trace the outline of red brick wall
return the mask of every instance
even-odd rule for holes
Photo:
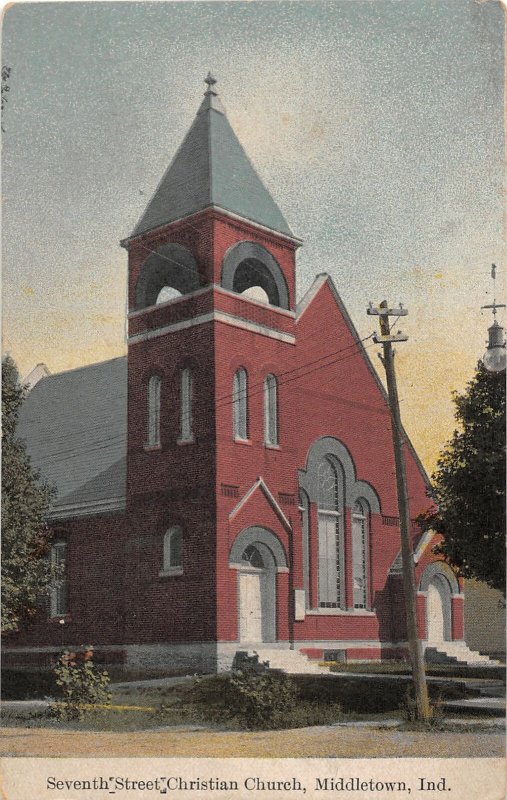
[[[172,332],[153,339],[132,344],[129,348],[128,445],[127,472],[127,505],[129,517],[129,536],[126,560],[125,587],[125,642],[130,643],[208,641],[216,637],[215,518],[215,473],[214,356],[213,327],[210,323],[189,329]],[[158,374],[162,377],[160,448],[146,450],[147,386],[151,374]],[[161,577],[164,532],[175,523],[183,527],[183,575]],[[187,366],[193,371],[193,443],[180,443],[180,371]]]
[[[65,619],[65,625],[59,624],[58,619],[50,619],[48,602],[42,604],[39,614],[21,631],[4,638],[4,646],[53,646],[58,649],[63,645],[101,645],[121,643],[123,636],[123,614],[125,553],[128,534],[126,515],[120,514],[88,517],[57,524],[58,538],[67,540],[67,563],[68,601],[71,612]]]
[[[290,367],[295,351],[294,345],[217,322],[215,326],[216,387],[217,407],[217,571],[219,587],[218,628],[220,640],[236,640],[238,633],[237,608],[237,572],[228,568],[230,549],[238,534],[247,527],[258,525],[268,528],[278,537],[283,546],[289,563],[293,563],[291,538],[283,523],[259,488],[232,521],[229,515],[258,478],[262,477],[284,514],[293,526],[299,527],[297,469],[290,393],[284,386],[279,386],[279,450],[264,446],[263,382],[267,374],[279,374]],[[234,373],[240,367],[247,369],[249,386],[248,443],[235,442],[233,438],[231,393]],[[288,575],[278,574],[277,638],[285,641],[289,636],[289,619],[290,589]],[[233,497],[222,494],[222,485],[235,487],[237,496]],[[294,327],[293,319],[285,318]]]
[[[197,641],[209,641],[215,638],[216,618],[214,503],[209,493],[200,493],[190,486],[187,490],[178,489],[178,497],[169,495],[148,495],[138,502],[131,516],[125,575],[125,640],[126,644]],[[183,575],[161,576],[164,533],[170,525],[175,523],[183,526]]]

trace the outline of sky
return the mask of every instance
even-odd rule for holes
[[[504,31],[503,8],[493,0],[334,0],[330,2],[253,2],[66,3],[16,3],[3,12],[3,61],[11,70],[3,119],[2,174],[3,351],[12,353],[23,376],[40,361],[56,372],[124,354],[127,256],[118,242],[131,233],[163,173],[192,122],[205,89],[202,79],[212,69],[230,122],[261,177],[303,245],[297,257],[298,297],[302,296],[320,271],[330,273],[361,336],[371,333],[377,322],[365,313],[369,301],[403,302],[410,312],[399,323],[409,342],[397,346],[397,365],[403,422],[427,470],[433,471],[439,452],[454,428],[452,390],[463,390],[484,350],[490,316],[479,307],[492,300],[491,263],[497,263],[497,297],[502,294],[505,258],[503,239],[503,121]],[[369,351],[376,369],[383,370],[373,347]]]

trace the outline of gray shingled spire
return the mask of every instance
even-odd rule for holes
[[[210,206],[215,206],[289,236],[293,235],[280,210],[262,183],[236,136],[226,117],[224,108],[214,88],[217,80],[209,73],[205,80],[207,89],[195,119],[184,140],[159,184],[132,236],[136,236],[147,231],[184,217]]]

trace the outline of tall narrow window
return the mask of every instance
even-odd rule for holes
[[[266,377],[264,384],[264,439],[266,445],[278,445],[278,419],[277,382],[275,376],[271,374]]]
[[[303,561],[303,575],[305,595],[305,600],[306,608],[310,608],[310,560],[309,527],[309,499],[307,494],[301,489],[299,496],[299,510],[301,518],[303,541],[302,540],[303,547],[302,551]]]
[[[319,607],[326,608],[338,608],[342,606],[344,594],[343,577],[342,536],[342,518],[340,506],[340,495],[338,474],[334,464],[326,457],[319,465],[318,470],[318,599]]]
[[[248,438],[248,398],[247,373],[245,369],[239,368],[235,374],[233,380],[233,432],[234,438],[245,440]]]
[[[161,377],[154,375],[149,379],[148,390],[148,429],[147,446],[156,446],[160,444],[160,408],[161,386]]]
[[[50,617],[64,616],[68,611],[67,595],[66,561],[67,553],[67,543],[63,541],[53,543],[50,554],[51,567],[54,575],[50,593]]]
[[[365,502],[360,500],[355,503],[352,514],[352,564],[353,598],[354,608],[367,608],[368,603],[368,509]]]
[[[193,378],[190,369],[186,368],[181,372],[181,408],[180,431],[180,441],[192,441],[193,437]]]
[[[182,526],[176,525],[168,529],[164,535],[163,554],[163,570],[165,573],[180,572],[182,568]]]

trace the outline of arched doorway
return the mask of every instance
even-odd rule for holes
[[[457,594],[459,589],[456,577],[450,568],[442,562],[435,562],[426,568],[420,583],[420,591],[426,592],[426,637],[429,644],[436,644],[452,640],[452,605],[451,598],[453,593]]]
[[[450,589],[449,585],[443,576],[435,576],[428,587],[427,602],[427,629],[429,642],[436,643],[450,640],[450,624],[451,612]]]
[[[275,572],[269,563],[270,559],[265,554],[264,559],[261,553],[262,545],[248,545],[244,551],[242,557],[243,566],[238,573],[239,609],[239,642],[248,643],[274,641],[276,606],[275,581]]]
[[[238,640],[243,644],[256,644],[276,641],[276,619],[277,609],[276,586],[276,574],[279,569],[286,570],[286,557],[281,543],[271,531],[258,527],[251,527],[239,534],[231,549],[229,565],[237,570],[238,604]]]

